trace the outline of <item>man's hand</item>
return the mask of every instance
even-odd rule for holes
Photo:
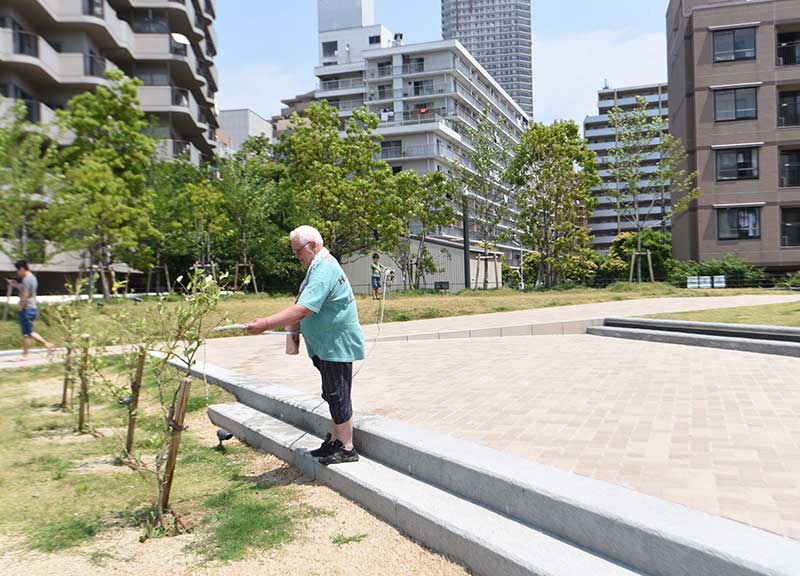
[[[258,318],[245,325],[245,330],[249,333],[253,335],[261,334],[263,332],[271,328],[268,318]]]
[[[14,288],[17,289],[21,286],[20,285],[18,281],[14,279],[8,278],[7,277],[6,282],[9,284]]]

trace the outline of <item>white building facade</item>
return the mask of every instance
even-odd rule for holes
[[[402,45],[402,37],[373,21],[370,2],[358,0],[319,0],[319,33],[320,65],[314,70],[320,82],[315,96],[338,108],[344,120],[355,110],[364,106],[382,119],[376,133],[382,137],[380,157],[392,166],[394,172],[411,169],[421,174],[436,171],[447,172],[453,160],[469,168],[471,163],[468,154],[471,144],[464,127],[475,128],[484,108],[488,108],[490,121],[506,127],[510,138],[517,143],[529,119],[525,112],[457,40],[445,40],[409,45]],[[458,241],[464,238],[461,222],[437,234],[440,238]],[[497,247],[507,253],[510,263],[519,258],[519,248],[509,245]],[[501,225],[513,231],[515,227],[513,215]],[[474,227],[470,232],[470,240],[480,240]],[[342,12],[332,10],[334,5]]]
[[[270,121],[265,119],[251,109],[239,109],[235,110],[220,110],[220,122],[219,139],[225,142],[226,152],[236,153],[246,140],[252,137],[262,136],[271,141],[273,136],[273,127]]]
[[[584,121],[584,135],[589,144],[589,148],[597,154],[598,174],[604,182],[592,190],[597,203],[589,225],[594,234],[593,243],[595,250],[605,254],[618,234],[637,230],[629,217],[620,214],[617,199],[609,195],[608,191],[617,189],[620,185],[612,175],[610,169],[614,161],[617,142],[615,131],[610,125],[609,112],[617,106],[624,111],[630,111],[638,107],[638,98],[643,97],[647,103],[648,116],[661,116],[665,121],[665,127],[669,127],[668,92],[666,83],[613,89],[609,88],[598,91],[598,115],[586,117]],[[640,195],[641,204],[639,214],[644,226],[669,232],[671,223],[667,220],[662,223],[670,204],[670,192],[668,186],[653,193]],[[642,164],[640,168],[642,186],[651,186],[650,176],[654,174],[661,157],[654,148]],[[657,140],[652,143],[654,147],[658,144]]]

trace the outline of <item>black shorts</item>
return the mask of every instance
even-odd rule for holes
[[[322,398],[328,403],[332,419],[336,425],[343,424],[352,418],[351,388],[352,384],[352,362],[338,362],[322,360],[315,356],[311,358],[315,367],[320,371],[322,380]]]

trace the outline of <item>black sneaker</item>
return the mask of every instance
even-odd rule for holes
[[[325,466],[349,462],[355,462],[359,460],[359,457],[354,447],[351,451],[346,450],[341,442],[337,439],[332,444],[332,452],[325,456],[319,459],[319,463]]]
[[[327,433],[323,442],[318,449],[316,449],[310,452],[310,456],[317,458],[326,456],[330,454],[334,443],[331,440],[331,434]]]

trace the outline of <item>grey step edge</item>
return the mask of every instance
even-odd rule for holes
[[[800,342],[800,328],[784,326],[758,325],[725,323],[700,322],[693,321],[633,317],[629,318],[605,318],[602,324],[610,327],[633,328],[711,335],[790,342]]]
[[[209,407],[209,415],[213,423],[229,431],[249,445],[275,455],[303,471],[309,477],[324,483],[365,507],[398,529],[432,549],[457,561],[481,576],[516,575],[567,576],[579,575],[604,576],[633,576],[642,575],[584,551],[551,536],[364,457],[358,462],[324,468],[306,452],[319,446],[320,439],[297,428],[241,404],[226,404]]]
[[[656,329],[646,329],[604,326],[595,326],[587,329],[586,333],[590,335],[654,342],[702,347],[794,357],[800,357],[800,343],[770,340],[756,339],[679,332]]]
[[[649,496],[612,484],[566,472],[478,445],[374,415],[356,413],[354,420],[356,446],[367,456],[417,478],[624,565],[657,576],[800,576],[800,542]],[[319,399],[286,387],[247,377],[217,366],[207,365],[204,370],[193,368],[193,374],[229,391],[243,404],[321,437],[331,427],[327,408]]]

